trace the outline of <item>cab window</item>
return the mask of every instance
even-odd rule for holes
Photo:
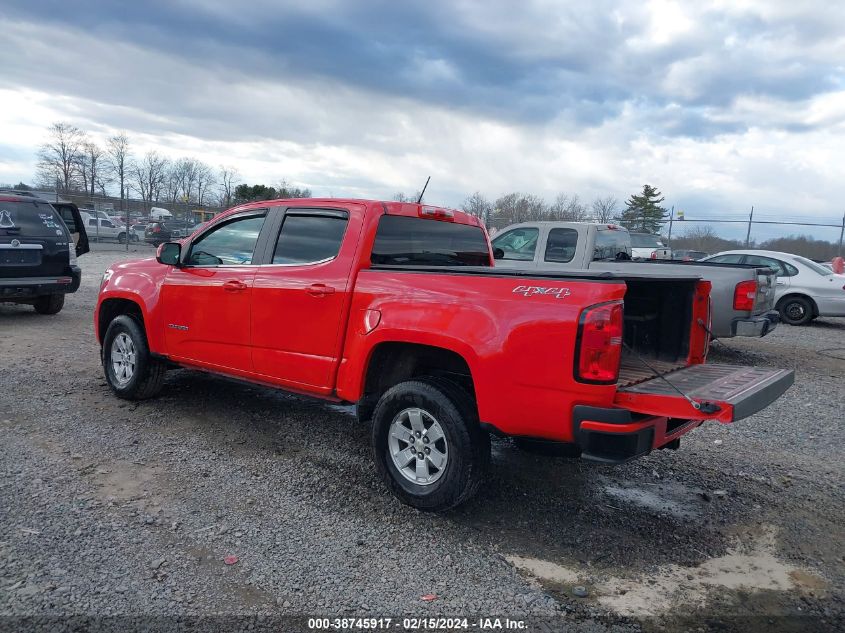
[[[492,242],[494,248],[502,249],[504,255],[501,259],[507,260],[526,261],[533,261],[539,234],[538,228],[519,228],[507,232],[500,236],[497,236]]]
[[[192,244],[187,264],[195,266],[246,265],[252,264],[256,245],[265,219],[263,215],[236,219],[217,227],[205,234]]]
[[[578,231],[570,228],[555,228],[550,231],[547,241],[544,260],[548,262],[563,263],[570,262],[574,257],[578,240]]]
[[[617,229],[597,229],[596,234],[593,257],[593,261],[612,260],[629,260],[631,257],[631,249],[630,236],[627,230]]]
[[[337,257],[347,225],[347,217],[345,213],[320,215],[320,214],[293,214],[287,212],[275,247],[272,264],[305,264],[321,262]]]

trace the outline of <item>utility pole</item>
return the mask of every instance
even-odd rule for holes
[[[752,205],[748,223],[747,234],[745,243],[745,247],[748,248],[750,243],[750,239],[751,227],[752,224],[754,207]]]
[[[841,257],[843,254],[843,237],[845,234],[845,212],[843,215],[842,227],[840,233],[839,243],[838,248],[838,255]]]
[[[673,224],[674,212],[674,205],[672,205],[670,213],[669,231],[668,234],[667,242],[668,242],[667,246],[671,246],[672,228]]]

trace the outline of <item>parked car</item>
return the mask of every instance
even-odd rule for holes
[[[4,189],[0,189],[0,194],[9,194],[31,198],[37,198],[50,204],[61,216],[64,223],[70,234],[75,247],[75,255],[80,256],[89,252],[89,243],[85,227],[85,223],[80,210],[76,204],[53,193],[47,197],[37,192],[26,190]]]
[[[122,244],[126,243],[127,239],[131,242],[139,240],[138,234],[130,228],[128,232],[124,224],[117,224],[111,220],[100,217],[95,217],[85,212],[80,212],[85,222],[87,231],[90,238],[95,241],[116,241]]]
[[[63,308],[66,293],[74,293],[80,287],[81,271],[77,263],[77,254],[87,253],[87,242],[84,225],[78,217],[74,218],[74,227],[78,235],[76,242],[60,214],[45,200],[31,196],[6,193],[0,193],[0,301],[33,305],[38,313],[48,315],[56,314]]]
[[[693,250],[681,249],[672,251],[672,259],[682,261],[699,261],[704,259],[710,255],[706,252]]]
[[[179,239],[184,237],[184,231],[176,225],[170,221],[164,221],[154,220],[145,225],[144,230],[144,239],[146,242],[156,246],[162,243],[175,239]]]
[[[845,317],[845,275],[837,275],[824,266],[804,257],[782,252],[759,250],[735,250],[718,253],[704,261],[720,263],[741,263],[769,267],[777,272],[775,301],[782,320],[791,325],[804,325],[820,316]]]
[[[672,259],[672,250],[664,244],[660,235],[656,235],[645,233],[631,232],[630,236],[632,248],[632,257],[635,259],[659,259],[664,260]]]
[[[370,422],[371,453],[387,486],[404,502],[427,511],[443,511],[466,501],[479,489],[490,461],[490,433],[573,444],[585,459],[617,464],[661,448],[677,448],[681,437],[707,420],[734,421],[757,412],[782,395],[794,379],[792,370],[704,364],[710,336],[699,324],[708,320],[710,287],[690,268],[685,274],[649,275],[602,271],[535,272],[494,269],[490,243],[478,218],[459,211],[408,203],[333,199],[263,201],[244,205],[220,215],[186,241],[161,244],[156,258],[118,263],[106,269],[93,318],[106,380],[118,398],[147,399],[160,391],[168,367],[195,368],[342,403],[357,403],[360,420]]]
[[[703,324],[716,339],[737,336],[765,336],[775,329],[779,320],[774,305],[774,285],[777,275],[766,266],[711,264],[654,259],[631,261],[631,237],[624,227],[608,224],[584,222],[545,221],[521,223],[504,228],[492,241],[496,268],[564,271],[589,270],[593,272],[608,271],[646,276],[695,275],[711,283],[712,319],[709,326]]]

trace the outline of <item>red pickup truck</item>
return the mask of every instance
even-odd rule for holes
[[[113,265],[104,273],[94,319],[107,381],[118,396],[130,399],[150,398],[160,390],[166,369],[177,366],[203,370],[338,402],[357,403],[360,419],[370,421],[374,459],[389,488],[403,501],[423,510],[442,511],[465,501],[479,488],[490,459],[490,433],[570,444],[586,459],[617,464],[662,448],[678,448],[680,437],[707,420],[731,422],[757,412],[779,397],[793,382],[793,371],[704,364],[709,342],[709,284],[693,274],[661,277],[591,271],[553,272],[495,269],[487,232],[475,217],[453,210],[408,203],[329,199],[256,202],[227,211],[184,241],[161,244],[156,258]]]

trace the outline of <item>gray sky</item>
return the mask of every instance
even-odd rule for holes
[[[586,197],[614,194],[622,201],[647,182],[656,186],[689,217],[741,217],[754,204],[757,217],[840,221],[845,206],[845,3],[809,0],[783,2],[746,0],[693,1],[500,2],[256,1],[247,6],[223,0],[130,3],[6,1],[0,9],[0,52],[4,80],[0,86],[0,182],[32,181],[35,153],[50,122],[71,121],[99,140],[125,129],[137,154],[154,147],[171,157],[194,156],[212,165],[235,165],[246,182],[274,184],[283,178],[319,195],[390,198],[397,191],[414,192],[432,175],[427,201],[455,206],[476,189],[491,198],[512,190],[552,197],[561,191]],[[838,231],[831,229],[814,235],[838,240]],[[761,228],[756,235],[784,234]]]

